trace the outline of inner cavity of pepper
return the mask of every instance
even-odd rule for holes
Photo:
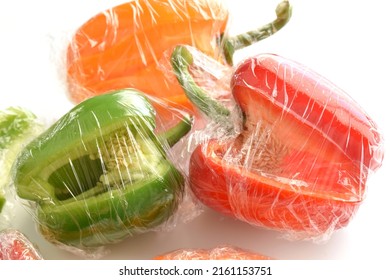
[[[235,140],[231,148],[224,156],[224,160],[231,161],[231,162],[251,171],[262,175],[267,174],[281,175],[284,173],[283,162],[284,157],[288,154],[289,150],[272,132],[272,127],[259,122],[257,123],[246,124],[242,131]]]
[[[224,163],[228,166],[234,165],[242,169],[260,176],[270,178],[284,185],[294,188],[302,188],[308,191],[313,191],[326,194],[341,196],[347,200],[352,200],[361,199],[362,191],[362,179],[359,171],[359,167],[349,160],[341,157],[336,151],[332,160],[321,158],[320,153],[316,154],[307,150],[307,141],[304,143],[289,143],[290,139],[282,139],[274,133],[273,125],[260,121],[256,122],[246,123],[242,131],[227,149],[219,150],[216,154],[223,159]]]
[[[147,133],[138,133],[133,129],[127,127],[117,130],[90,144],[90,153],[71,160],[53,172],[48,178],[48,182],[55,187],[55,194],[58,200],[64,200],[84,193],[85,194],[95,195],[114,189],[120,188],[146,178],[155,172],[155,169],[159,162],[160,154],[154,142],[147,135]]]

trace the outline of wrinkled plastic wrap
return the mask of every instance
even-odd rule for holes
[[[289,4],[284,0],[282,12],[277,13],[277,18],[283,15],[283,20],[275,25],[269,24],[243,39],[246,43],[235,45],[235,38],[228,38],[229,13],[226,0],[176,0],[172,1],[150,0],[131,0],[105,10],[89,18],[69,35],[64,56],[64,64],[59,64],[60,72],[66,72],[66,87],[70,100],[77,105],[27,146],[22,152],[14,164],[13,177],[17,197],[22,200],[36,222],[39,232],[49,241],[75,253],[98,258],[106,245],[119,242],[130,236],[148,231],[169,229],[177,220],[188,221],[199,213],[196,203],[186,196],[186,182],[189,156],[196,142],[192,134],[197,134],[205,124],[201,119],[194,121],[195,130],[185,136],[191,130],[193,121],[186,112],[193,113],[193,106],[186,97],[171,68],[170,54],[177,44],[191,45],[204,54],[225,64],[230,64],[234,50],[268,37],[285,25],[289,18]],[[203,76],[205,83],[210,82]]]
[[[164,68],[168,65],[164,58],[164,53],[178,44],[187,44],[195,46],[203,52],[213,57],[217,58],[221,56],[219,41],[226,30],[228,22],[228,9],[225,1],[213,0],[176,0],[172,1],[152,0],[132,0],[108,9],[92,17],[75,31],[69,43],[66,65],[69,97],[75,104],[91,96],[103,94],[111,90],[132,87],[180,105],[188,106],[185,96],[175,78],[168,75]]]
[[[369,177],[381,166],[384,154],[383,136],[375,123],[351,97],[331,82],[312,70],[289,59],[272,54],[260,54],[242,61],[232,70],[227,82],[230,87],[204,87],[190,70],[204,55],[187,46],[180,46],[175,51],[172,60],[175,66],[175,71],[189,97],[203,113],[206,125],[192,140],[197,143],[189,162],[189,183],[194,195],[205,205],[217,211],[256,226],[277,230],[290,239],[328,240],[335,231],[348,225],[365,198]],[[206,57],[209,67],[202,67],[206,77],[210,75],[207,69],[223,69],[223,65],[211,61]]]
[[[181,140],[191,128],[192,122],[191,117],[184,112],[173,109],[161,102],[153,107],[150,100],[146,95],[136,89],[123,89],[87,99],[73,108],[24,148],[13,166],[13,176],[16,193],[36,222],[37,228],[46,240],[74,253],[91,257],[100,257],[104,252],[105,245],[119,242],[131,236],[153,230],[169,229],[176,224],[174,217],[184,196],[186,176],[182,168],[171,155],[171,148]]]
[[[273,258],[247,250],[233,246],[229,245],[222,245],[224,246],[219,246],[209,249],[180,249],[163,254],[155,257],[154,260],[270,260]]]
[[[40,133],[43,129],[43,125],[34,114],[25,108],[17,107],[10,107],[0,111],[0,230],[8,226],[13,217],[13,200],[8,198],[12,197],[12,192],[8,186],[12,183],[11,176],[11,169],[13,162],[22,148],[34,137]]]
[[[0,231],[0,260],[42,260],[42,257],[39,251],[34,244],[32,244],[30,240],[22,233],[18,230],[14,229],[9,229]]]

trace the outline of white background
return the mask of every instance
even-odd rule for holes
[[[339,1],[335,0],[329,1],[291,0],[294,7],[293,16],[288,26],[274,36],[243,51],[236,53],[235,60],[254,54],[264,52],[277,53],[308,65],[341,87],[363,106],[366,111],[378,124],[387,140],[390,131],[388,122],[390,115],[388,98],[390,77],[389,28],[387,4],[385,0],[355,1],[349,0]],[[108,247],[110,251],[104,259],[149,259],[158,254],[178,248],[207,248],[222,244],[231,244],[280,259],[348,259],[373,261],[387,255],[390,250],[389,226],[390,200],[389,164],[386,155],[382,168],[370,178],[366,201],[348,227],[333,234],[330,240],[320,244],[307,241],[289,241],[281,238],[276,232],[254,227],[207,210],[188,223],[178,223],[173,230],[165,232],[152,232],[131,238],[119,244]],[[87,19],[103,9],[123,2],[90,0],[76,1],[29,1],[0,1],[0,110],[9,106],[23,106],[30,109],[40,117],[49,121],[56,119],[69,110],[72,105],[67,99],[61,69],[63,63],[61,55],[66,41],[74,30]],[[274,18],[273,12],[278,0],[266,1],[230,0],[233,21],[231,32],[239,32],[261,25]],[[12,227],[18,228],[36,243],[45,259],[78,259],[83,257],[69,253],[46,242],[36,231],[32,217],[15,201],[14,217],[10,222]]]

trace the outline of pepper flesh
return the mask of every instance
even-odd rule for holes
[[[79,104],[24,149],[16,162],[14,181],[18,196],[36,203],[37,209],[36,214],[40,230],[49,241],[80,248],[99,246],[120,241],[132,234],[143,232],[164,222],[173,214],[180,200],[184,184],[183,176],[166,157],[166,141],[172,146],[191,129],[190,120],[184,117],[179,124],[160,135],[155,134],[155,111],[143,94],[133,89],[126,89],[91,98]]]
[[[285,231],[299,237],[308,238],[320,236],[346,226],[357,211],[365,196],[366,185],[369,175],[380,167],[383,159],[383,140],[377,126],[355,101],[328,80],[304,66],[276,55],[262,54],[244,61],[236,68],[231,81],[232,94],[243,115],[243,128],[237,136],[233,134],[221,141],[216,139],[200,145],[195,149],[190,159],[189,178],[191,188],[196,196],[206,205],[216,210],[253,224]],[[173,67],[181,82],[189,98],[211,118],[220,122],[227,119],[220,102],[213,100],[206,107],[197,97],[206,95],[191,79],[187,72],[191,59],[191,54],[183,47],[178,47],[172,58]]]
[[[192,109],[192,105],[188,101],[178,83],[167,74],[168,70],[164,68],[164,56],[175,46],[179,44],[193,45],[211,57],[222,59],[223,55],[231,65],[234,51],[250,44],[266,38],[279,30],[289,21],[291,14],[291,8],[288,1],[282,2],[277,9],[277,19],[273,22],[251,32],[228,38],[225,33],[229,18],[229,13],[224,1],[206,0],[192,1],[176,0],[172,1],[150,0],[135,0],[117,6],[100,13],[88,21],[77,30],[67,50],[67,74],[70,97],[73,102],[77,103],[91,96],[122,88],[133,87],[151,95],[168,100],[174,104]]]

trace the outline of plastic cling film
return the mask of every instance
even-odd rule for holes
[[[192,109],[181,88],[175,79],[171,80],[162,66],[164,53],[179,44],[191,45],[207,55],[223,62],[232,63],[232,58],[234,51],[253,43],[266,38],[281,29],[289,20],[291,11],[288,1],[283,1],[276,9],[277,20],[254,31],[229,38],[229,13],[227,1],[219,0],[175,0],[171,1],[153,0],[132,0],[106,10],[92,17],[75,31],[69,43],[67,51],[67,82],[70,99],[76,104],[91,96],[103,94],[109,91],[129,87],[136,88],[155,97],[165,99],[175,104]]]
[[[172,101],[180,103],[181,89],[178,84],[168,83],[163,71],[159,69],[159,63],[164,52],[178,43],[192,44],[216,58],[220,55],[216,45],[216,41],[226,28],[228,21],[228,10],[223,1],[205,0],[190,1],[178,0],[172,1],[150,0],[136,0],[127,2],[109,9],[93,17],[77,30],[70,42],[67,54],[68,84],[71,98],[76,104],[91,96],[105,93],[110,90],[130,87],[134,87],[148,93],[152,93],[157,97],[166,97],[167,91],[173,97]]]
[[[159,118],[157,111],[144,94],[134,89],[124,89],[88,99],[76,106],[45,131],[26,146],[14,164],[14,185],[19,198],[29,202],[29,210],[35,220],[42,235],[49,241],[78,254],[85,252],[91,257],[105,245],[119,242],[130,236],[152,230],[169,223],[170,217],[174,215],[183,197],[185,178],[184,171],[171,160],[170,147],[176,144],[191,129],[192,123],[191,117],[183,112],[179,118],[179,110],[174,113],[178,120],[173,126],[169,126]]]
[[[272,260],[270,257],[230,245],[223,245],[208,249],[198,249],[200,248],[192,249],[194,248],[186,249],[180,249],[165,253],[166,254],[159,255],[154,258],[156,260]]]
[[[42,128],[42,126],[35,115],[27,109],[18,107],[10,107],[0,111],[0,162],[1,166],[0,171],[0,189],[8,183],[10,169],[13,160],[26,142],[31,138],[37,135]]]
[[[14,160],[22,149],[31,139],[39,134],[43,129],[43,125],[32,112],[24,108],[18,107],[10,107],[0,111],[0,216],[1,214],[0,223],[0,229],[6,227],[12,215],[11,210],[13,202],[7,198],[12,194],[8,188],[11,180],[11,168]]]
[[[42,256],[38,250],[23,233],[15,229],[9,229],[0,231],[0,260],[42,260]]]
[[[298,63],[273,54],[261,54],[243,61],[236,67],[230,83],[232,98],[242,114],[241,130],[232,129],[232,111],[199,86],[188,71],[193,55],[187,46],[178,46],[174,52],[172,59],[177,77],[192,102],[210,119],[215,121],[210,123],[215,131],[217,125],[225,128],[224,137],[204,137],[205,141],[196,147],[189,162],[189,176],[190,186],[195,196],[208,207],[254,225],[278,230],[291,239],[327,240],[334,231],[347,226],[365,198],[368,178],[381,166],[384,154],[383,136],[375,123],[357,103],[343,91],[319,74]]]

